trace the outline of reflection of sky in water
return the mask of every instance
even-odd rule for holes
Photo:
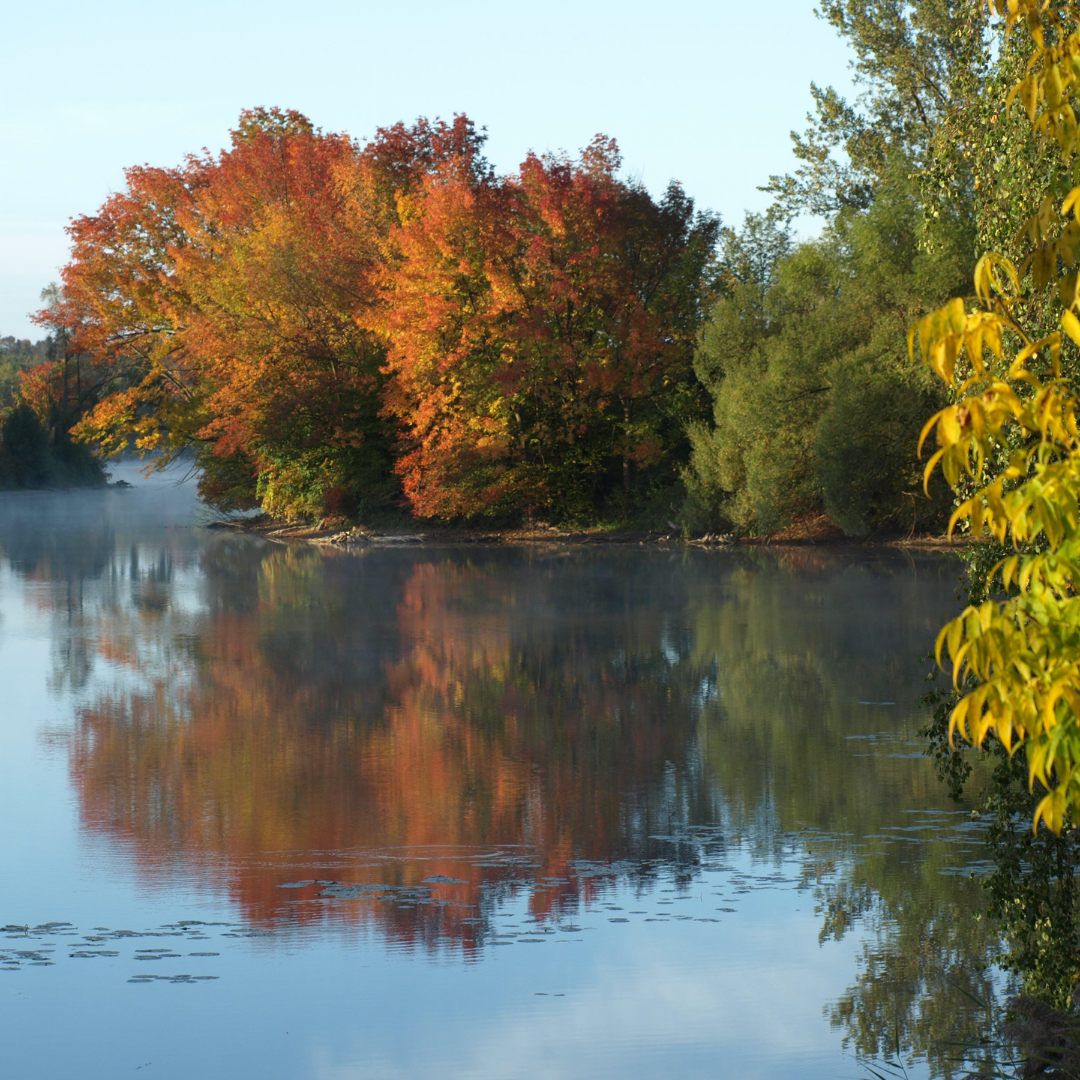
[[[357,559],[188,528],[197,510],[187,489],[156,479],[132,491],[0,496],[0,822],[0,923],[32,927],[0,936],[0,997],[13,1076],[313,1077],[835,1077],[859,1072],[841,1045],[889,1028],[873,1016],[874,990],[858,981],[869,964],[894,981],[911,939],[923,942],[929,966],[987,954],[991,943],[958,925],[957,910],[974,888],[962,874],[981,854],[970,822],[943,801],[917,741],[918,655],[951,605],[955,570],[939,559],[813,553],[671,553],[366,552]],[[933,972],[908,973],[887,992],[940,991]],[[904,1022],[921,1046],[917,1002]]]
[[[40,1070],[42,1061],[101,1061],[105,1077],[157,1060],[163,1076],[410,1077],[433,1073],[450,1077],[666,1076],[674,1061],[685,1076],[835,1076],[839,1059],[835,1036],[821,1020],[821,1003],[841,993],[855,960],[851,942],[818,946],[810,899],[778,888],[746,898],[724,899],[736,912],[702,927],[699,911],[715,912],[714,882],[727,887],[729,875],[706,873],[696,880],[681,919],[645,924],[643,917],[611,913],[606,905],[585,913],[568,933],[555,930],[540,944],[521,942],[529,917],[525,903],[504,903],[492,929],[499,935],[513,934],[514,945],[487,945],[470,964],[384,947],[364,935],[231,937],[229,928],[204,927],[198,937],[130,938],[105,942],[120,958],[58,958],[57,967],[20,971],[18,997],[3,995],[11,1030],[53,1028],[63,1016],[63,1046],[30,1042],[16,1059],[33,1076],[63,1075]],[[657,896],[615,887],[604,896],[612,906],[662,912]],[[144,972],[214,974],[220,978],[200,985],[127,983]],[[140,963],[133,958],[150,943],[169,948],[183,959]],[[81,939],[44,936],[65,950]],[[134,1010],[138,1023],[129,1025],[116,1010]],[[220,957],[192,958],[202,951],[220,951]]]

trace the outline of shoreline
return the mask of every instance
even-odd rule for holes
[[[627,530],[567,530],[550,527],[491,529],[457,529],[445,527],[423,530],[363,528],[359,526],[347,530],[289,523],[264,515],[259,517],[213,522],[207,528],[247,533],[281,544],[302,543],[348,550],[376,546],[436,546],[459,545],[522,546],[653,546],[671,548],[692,547],[706,549],[764,547],[893,548],[907,550],[959,551],[967,546],[967,541],[926,534],[856,538],[846,537],[837,530],[822,531],[790,529],[764,537],[736,537],[729,534],[709,534],[687,537],[674,532]]]

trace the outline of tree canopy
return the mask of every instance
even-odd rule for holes
[[[383,129],[367,144],[318,130],[299,113],[257,109],[242,116],[229,148],[217,156],[191,157],[178,169],[129,169],[127,189],[72,225],[73,257],[63,273],[61,315],[71,339],[113,371],[117,386],[79,422],[77,433],[111,453],[133,446],[164,459],[194,449],[205,496],[224,508],[256,505],[284,517],[354,516],[404,500],[419,516],[593,519],[604,507],[677,484],[687,420],[704,406],[691,366],[695,339],[704,312],[718,223],[673,183],[658,202],[640,185],[620,179],[617,145],[600,135],[579,157],[530,155],[515,174],[497,177],[482,155],[484,137],[466,117]]]
[[[903,340],[910,322],[962,286],[968,275],[972,236],[969,218],[958,216],[938,225],[935,250],[921,248],[922,211],[911,184],[895,176],[866,210],[841,210],[817,240],[790,247],[779,224],[750,218],[741,234],[727,234],[723,261],[747,266],[746,272],[733,274],[727,294],[714,307],[696,358],[696,372],[714,399],[713,424],[692,427],[691,507],[701,520],[725,519],[741,530],[772,533],[803,513],[824,512],[847,534],[861,536],[875,530],[926,530],[940,520],[946,502],[923,498],[914,447],[926,413],[944,401],[932,378],[907,356]]]

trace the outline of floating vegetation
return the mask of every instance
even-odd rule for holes
[[[139,975],[133,976],[126,981],[130,983],[143,983],[160,982],[194,984],[199,982],[216,980],[220,976],[210,975],[203,975],[195,976],[187,974],[179,974],[177,975]]]
[[[271,931],[244,927],[226,922],[204,922],[196,920],[186,920],[146,930],[114,929],[99,926],[82,935],[73,923],[53,922],[38,924],[8,924],[2,927],[7,939],[28,943],[38,939],[50,939],[32,948],[0,948],[0,971],[18,971],[32,967],[57,966],[57,958],[114,961],[122,957],[122,950],[105,946],[136,939],[157,938],[181,939],[192,943],[210,940],[207,929],[218,928],[221,937],[267,936]],[[135,961],[165,963],[185,960],[185,956],[170,945],[133,948],[128,958]],[[135,983],[158,981],[191,983],[219,979],[218,975],[163,974],[135,974],[126,981]],[[58,937],[79,937],[81,942],[58,953],[51,940]],[[189,952],[188,957],[219,957],[221,952]]]
[[[682,868],[656,860],[570,861],[563,873],[536,874],[537,861],[518,852],[488,853],[459,861],[479,873],[471,878],[438,872],[408,883],[392,880],[403,872],[395,857],[351,864],[344,857],[334,862],[347,874],[379,865],[371,876],[392,879],[360,881],[337,878],[309,878],[279,882],[284,910],[293,912],[286,927],[273,928],[255,923],[182,919],[147,929],[95,927],[83,932],[71,922],[7,923],[0,928],[7,941],[0,941],[0,970],[13,971],[56,965],[60,960],[93,960],[132,983],[209,981],[219,976],[167,970],[197,963],[201,968],[224,954],[218,947],[230,941],[272,940],[305,925],[310,904],[371,904],[371,913],[390,914],[396,931],[405,932],[411,923],[423,921],[428,942],[456,940],[470,947],[582,942],[581,934],[599,928],[576,922],[590,913],[601,923],[624,926],[677,921],[719,924],[718,914],[737,914],[737,906],[714,907],[715,914],[696,916],[684,906],[688,901],[722,903],[761,889],[806,889],[808,880],[774,864],[757,873],[715,858]],[[877,837],[886,841],[921,842],[928,833],[977,836],[981,826],[948,813],[911,818]],[[692,829],[657,838],[695,847],[701,853],[724,842],[715,829]],[[126,959],[152,970],[144,973],[120,969]],[[655,905],[663,911],[627,907],[628,903]],[[514,897],[529,897],[529,907],[518,908]],[[478,872],[497,867],[497,876]]]

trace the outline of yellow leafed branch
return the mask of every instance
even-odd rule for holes
[[[926,480],[938,467],[954,489],[969,483],[976,490],[955,509],[949,529],[965,523],[975,538],[988,534],[1016,551],[993,570],[1007,597],[971,606],[941,630],[937,643],[938,663],[949,662],[960,698],[950,717],[949,734],[979,746],[992,735],[1011,753],[1024,746],[1032,785],[1046,790],[1033,818],[1059,833],[1069,810],[1080,811],[1080,437],[1077,388],[1061,372],[1062,343],[1080,347],[1080,185],[1059,203],[1049,194],[1021,230],[1032,250],[1019,269],[1001,255],[989,252],[979,260],[974,277],[976,305],[969,310],[959,298],[921,320],[909,334],[909,345],[955,393],[955,403],[931,418],[922,431],[920,449],[933,432],[937,446],[926,467]],[[1054,5],[1028,0],[990,0],[990,8],[1004,19],[1007,33],[1026,25],[1034,45],[1025,76],[1008,97],[1021,103],[1034,129],[1056,143],[1066,167],[1071,167],[1078,142],[1077,104],[1080,83],[1080,2]],[[1061,306],[1058,331],[1031,336],[1021,326],[1023,299],[1052,285]]]

